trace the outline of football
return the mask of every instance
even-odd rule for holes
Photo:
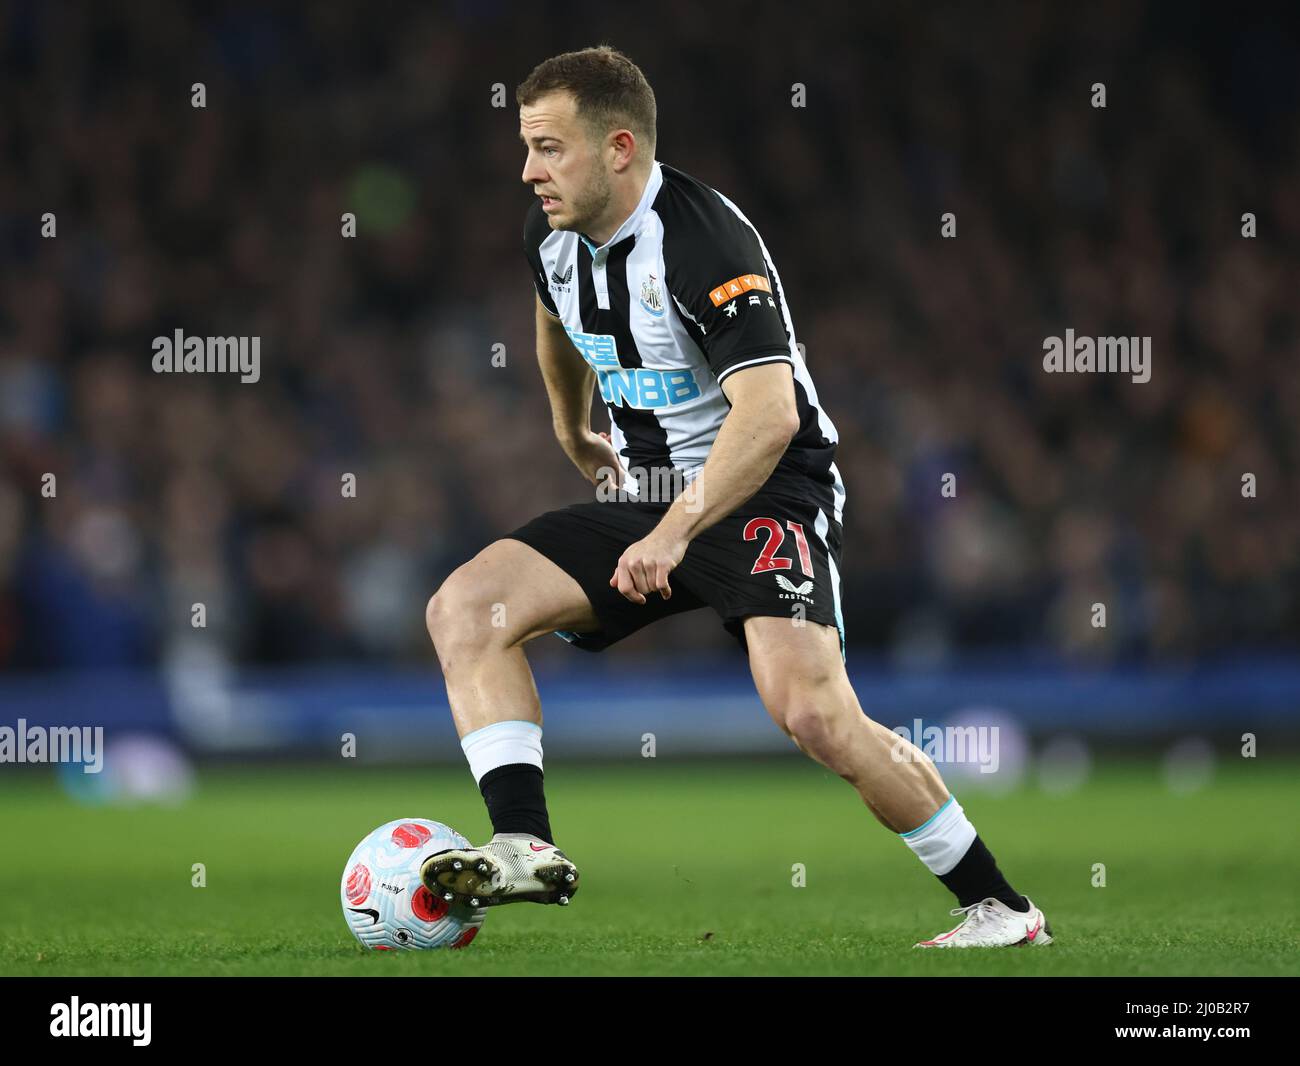
[[[340,887],[342,907],[349,929],[365,947],[376,950],[462,948],[471,943],[485,919],[486,910],[463,903],[450,903],[433,895],[421,882],[420,866],[429,855],[454,847],[470,847],[469,841],[444,823],[417,818],[403,818],[382,825],[366,836],[354,849],[345,866]]]

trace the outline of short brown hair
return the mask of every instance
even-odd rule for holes
[[[641,70],[627,56],[607,45],[601,45],[555,56],[540,63],[516,89],[516,101],[519,106],[530,105],[542,96],[555,91],[568,91],[574,95],[577,115],[587,127],[594,139],[599,139],[612,129],[628,128],[646,145],[652,158],[655,149],[657,109],[653,91]]]

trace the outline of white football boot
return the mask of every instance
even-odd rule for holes
[[[529,834],[497,834],[483,847],[442,851],[427,858],[421,866],[421,879],[429,891],[449,902],[460,898],[474,907],[487,907],[522,901],[567,905],[578,888],[579,874],[573,863],[555,846]]]
[[[926,948],[1002,947],[1007,946],[1044,946],[1053,942],[1051,928],[1042,912],[1025,897],[1031,909],[1024,913],[1014,911],[996,898],[990,897],[970,906],[951,910],[952,915],[965,915],[964,919],[957,927],[932,939],[919,942],[913,947]]]

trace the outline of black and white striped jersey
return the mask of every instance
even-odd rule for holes
[[[575,347],[596,373],[599,390],[611,417],[611,438],[626,466],[652,472],[675,467],[687,482],[699,472],[730,406],[719,384],[730,375],[753,366],[781,362],[792,366],[800,426],[764,489],[824,500],[837,525],[842,521],[844,488],[833,458],[839,435],[821,405],[796,341],[792,318],[776,267],[756,229],[732,201],[688,174],[655,161],[638,206],[606,243],[598,247],[578,232],[552,230],[539,200],[530,207],[525,225],[525,250],[543,306],[560,320]]]

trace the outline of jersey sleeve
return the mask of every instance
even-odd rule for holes
[[[793,366],[789,337],[757,233],[712,191],[706,189],[703,195],[684,197],[665,207],[665,269],[668,288],[680,308],[701,332],[700,344],[719,383],[738,370],[762,364],[783,362]]]
[[[540,199],[534,198],[534,202],[527,214],[524,229],[524,246],[525,256],[530,266],[537,294],[546,310],[553,316],[559,318],[559,313],[550,294],[545,272],[540,255],[540,245],[552,231],[541,207]]]

